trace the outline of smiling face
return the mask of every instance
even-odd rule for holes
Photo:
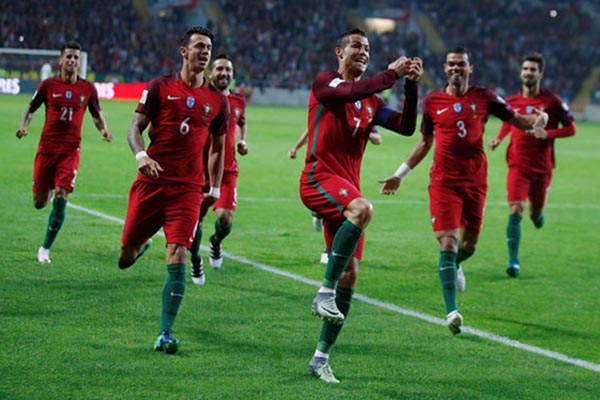
[[[232,62],[227,59],[223,58],[218,58],[213,61],[212,67],[210,71],[210,78],[213,83],[219,90],[223,91],[227,89],[230,85],[232,81],[233,77],[233,67]]]
[[[524,85],[530,88],[536,87],[540,82],[543,76],[543,72],[541,71],[540,66],[537,62],[527,60],[522,63],[522,67],[520,75],[523,85]]]
[[[212,42],[209,37],[201,34],[195,33],[189,39],[186,47],[180,47],[180,54],[182,55],[184,62],[188,69],[196,73],[204,71],[207,67],[210,61],[212,46]]]
[[[370,46],[367,38],[359,34],[349,34],[346,39],[342,41],[342,47],[336,47],[335,51],[338,58],[339,66],[338,72],[339,72],[347,79],[351,77],[355,79],[359,78],[367,69],[370,59]]]
[[[444,70],[447,76],[449,85],[458,88],[467,88],[470,76],[473,71],[473,66],[470,62],[468,54],[464,53],[448,53],[446,57],[446,61],[444,65]]]

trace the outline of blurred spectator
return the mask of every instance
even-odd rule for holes
[[[435,67],[444,60],[432,53],[424,36],[416,23],[414,16],[423,13],[430,17],[448,47],[463,45],[473,52],[475,67],[475,83],[487,86],[500,93],[511,93],[519,89],[519,82],[514,77],[519,68],[519,55],[531,51],[541,51],[546,59],[549,76],[544,83],[568,101],[573,99],[592,65],[600,65],[600,48],[593,40],[599,36],[600,3],[596,1],[560,2],[510,0],[503,2],[492,0],[430,0],[426,2],[389,0],[305,0],[301,2],[234,0],[211,0],[223,10],[224,19],[207,21],[215,34],[215,49],[232,55],[239,68],[237,82],[261,90],[265,87],[280,87],[292,90],[308,87],[319,70],[336,68],[331,63],[331,45],[336,39],[335,34],[356,25],[358,15],[366,16],[383,7],[409,8],[414,19],[407,22],[398,21],[393,31],[378,35],[370,32],[369,39],[377,53],[371,71],[382,70],[400,54],[420,55],[433,86],[442,86],[447,78]],[[124,79],[130,81],[146,81],[150,78],[176,69],[178,54],[170,44],[177,43],[181,24],[186,22],[185,12],[176,8],[146,21],[137,15],[131,1],[111,0],[102,1],[80,0],[10,2],[0,0],[3,12],[0,16],[0,46],[7,47],[55,49],[68,39],[78,40],[92,56],[87,67],[103,79]],[[35,57],[21,57],[17,69],[38,71],[45,61]]]

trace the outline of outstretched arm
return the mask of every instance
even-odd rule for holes
[[[501,142],[511,131],[511,126],[512,125],[507,122],[503,122],[503,123],[498,134],[496,138],[491,139],[488,143],[488,146],[491,150],[495,150]]]
[[[549,118],[547,113],[538,109],[534,109],[534,114],[529,115],[525,115],[515,112],[514,116],[506,122],[520,129],[525,131],[530,130],[537,128],[544,128],[547,123]]]
[[[337,101],[352,102],[363,99],[367,97],[392,87],[398,79],[408,74],[411,68],[412,62],[409,58],[403,56],[388,65],[388,69],[370,78],[349,82],[341,78],[339,74],[331,71],[324,71],[318,74],[312,86],[313,93],[318,100],[322,102],[331,101]]]
[[[434,139],[434,135],[422,135],[419,141],[414,146],[405,162],[401,164],[401,165],[393,175],[384,179],[378,180],[379,183],[383,184],[383,185],[379,193],[388,195],[393,194],[397,191],[403,178],[424,159],[432,147]]]

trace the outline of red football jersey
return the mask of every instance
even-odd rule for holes
[[[245,116],[245,102],[244,98],[231,92],[227,98],[228,98],[230,110],[229,125],[227,133],[225,148],[224,170],[231,172],[238,171],[238,166],[236,158],[236,126],[244,127],[246,123]]]
[[[502,138],[512,131],[510,143],[507,148],[507,162],[509,166],[517,166],[534,172],[543,173],[551,171],[555,167],[554,148],[554,138],[575,135],[575,127],[574,118],[567,104],[547,89],[542,89],[536,97],[532,98],[523,97],[520,92],[507,97],[507,102],[519,113],[528,115],[533,113],[534,107],[548,113],[549,119],[546,128],[548,139],[538,139],[534,137],[533,133],[521,130],[505,122],[501,129],[499,137]],[[563,125],[560,129],[558,124]]]
[[[151,119],[151,127],[149,131],[150,144],[147,149],[148,156],[158,162],[164,170],[157,181],[189,184],[200,187],[203,183],[203,150],[209,135],[222,135],[226,133],[229,110],[227,100],[222,93],[211,85],[205,84],[199,88],[192,88],[182,81],[178,73],[152,79],[142,93],[136,112],[146,115]],[[140,173],[138,179],[156,182],[157,180],[146,177]]]
[[[420,132],[425,135],[435,135],[435,148],[431,173],[431,183],[458,186],[467,186],[487,183],[487,161],[483,146],[484,127],[490,114],[495,115],[504,121],[514,117],[514,112],[504,99],[489,89],[473,85],[462,97],[456,97],[446,93],[446,87],[432,91],[423,99],[423,118]]]
[[[314,82],[310,93],[309,102],[308,128],[309,130],[306,159],[306,163],[303,173],[304,179],[318,179],[318,175],[322,173],[336,175],[344,178],[353,183],[356,187],[360,189],[360,168],[365,148],[374,124],[377,112],[385,103],[373,93],[392,86],[396,80],[395,73],[391,70],[369,79],[353,83],[357,88],[363,85],[362,92],[350,90],[349,85],[337,71],[323,71],[318,74]],[[339,86],[346,83],[345,89]]]
[[[46,118],[38,148],[41,153],[69,153],[78,149],[81,141],[81,132],[83,117],[87,108],[94,117],[99,117],[100,107],[97,92],[93,84],[79,77],[75,84],[68,83],[57,77],[50,77],[41,82],[30,103],[30,111],[35,112],[44,103],[46,108]]]

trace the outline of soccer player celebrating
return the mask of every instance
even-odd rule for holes
[[[221,241],[231,233],[233,218],[237,204],[237,181],[239,169],[236,157],[236,147],[239,154],[245,156],[248,152],[248,147],[246,142],[247,130],[245,115],[245,99],[229,90],[233,78],[234,67],[230,57],[224,54],[220,54],[214,60],[210,69],[209,77],[213,85],[217,87],[228,99],[230,107],[230,114],[227,133],[225,141],[224,170],[220,190],[220,197],[213,206],[217,217],[215,224],[215,233],[210,236],[209,259],[210,265],[214,268],[221,268],[223,257],[221,246]],[[194,241],[190,249],[192,265],[192,280],[195,284],[205,285],[205,278],[202,257],[199,251],[202,234],[202,222],[209,207],[203,204]]]
[[[544,126],[548,117],[545,113],[533,109],[531,115],[522,115],[516,112],[499,96],[489,89],[479,86],[469,86],[469,79],[474,68],[473,60],[469,49],[457,47],[447,53],[444,68],[448,81],[446,85],[429,93],[423,100],[423,116],[421,128],[422,137],[415,145],[407,159],[398,169],[394,175],[382,180],[381,194],[393,194],[399,187],[402,179],[423,160],[436,140],[433,163],[430,173],[429,195],[432,226],[440,247],[439,268],[439,277],[446,307],[448,328],[454,334],[460,333],[463,320],[457,305],[457,291],[463,291],[466,283],[463,271],[459,264],[474,253],[483,221],[484,205],[487,192],[487,162],[483,145],[484,126],[490,114],[522,129],[531,129],[535,126]]]
[[[208,152],[208,173],[210,181],[210,191],[205,199],[210,205],[218,199],[223,171],[224,141],[229,114],[227,100],[222,93],[207,82],[204,72],[210,62],[213,34],[205,27],[192,27],[182,37],[179,50],[183,63],[180,72],[164,76],[151,80],[143,92],[128,132],[128,141],[137,161],[139,173],[131,187],[118,264],[121,269],[129,268],[149,247],[151,237],[163,226],[167,244],[166,257],[167,275],[162,294],[162,309],[159,335],[154,346],[155,350],[173,354],[178,350],[179,341],[171,336],[172,330],[185,290],[185,268],[188,249],[192,243],[203,196],[204,164],[202,155],[210,135],[210,148]],[[146,151],[142,133],[150,123],[151,127],[149,134],[150,144]]]
[[[362,257],[364,238],[363,233],[371,219],[373,211],[372,204],[360,193],[360,170],[363,154],[374,123],[406,136],[413,135],[416,124],[418,91],[417,82],[422,73],[422,61],[417,58],[400,57],[389,65],[389,69],[368,79],[361,79],[370,62],[370,45],[366,34],[357,28],[341,34],[336,44],[335,51],[339,66],[337,71],[321,71],[314,80],[309,98],[308,137],[306,164],[300,179],[300,195],[305,206],[322,217],[324,234],[330,253],[324,280],[312,304],[312,313],[324,319],[320,337],[315,353],[308,366],[308,372],[326,382],[339,383],[329,365],[329,353],[337,338],[349,311],[358,274],[359,261]],[[406,76],[404,109],[402,113],[392,110],[375,94],[394,85],[396,81]]]
[[[44,208],[54,192],[53,206],[48,221],[45,238],[38,251],[37,258],[40,263],[50,263],[50,250],[65,220],[67,197],[74,189],[80,158],[81,128],[86,106],[92,116],[95,125],[102,135],[104,140],[110,142],[112,138],[100,109],[97,91],[92,83],[77,76],[80,66],[81,46],[78,42],[70,41],[63,45],[58,62],[61,76],[48,78],[41,82],[22,118],[20,126],[15,135],[20,139],[28,135],[28,128],[35,112],[44,103],[46,108],[46,117],[34,163],[33,180],[33,202],[36,209]]]
[[[298,150],[308,143],[308,134],[309,132],[307,128],[301,135],[297,141],[288,152],[288,157],[295,160]],[[380,145],[382,142],[382,136],[378,131],[375,125],[373,125],[372,130],[369,136],[369,142],[375,145]],[[322,222],[322,218],[317,214],[313,212],[312,215],[312,223],[314,228],[318,231],[322,231],[323,226]],[[326,246],[320,256],[320,264],[328,264],[329,254],[327,247]]]
[[[556,138],[574,136],[576,129],[574,119],[567,104],[547,89],[541,87],[544,69],[544,57],[539,53],[531,53],[522,58],[520,75],[522,83],[521,91],[507,98],[507,101],[514,109],[529,115],[537,108],[548,112],[549,120],[546,128],[537,127],[533,130],[521,130],[504,122],[497,137],[487,143],[493,151],[508,134],[512,133],[507,150],[508,173],[507,180],[507,194],[509,206],[509,215],[506,235],[508,248],[509,262],[506,271],[510,277],[518,277],[520,273],[519,249],[521,236],[521,223],[526,201],[530,201],[529,215],[536,228],[541,228],[545,222],[543,212],[555,164],[554,153],[554,142]]]

